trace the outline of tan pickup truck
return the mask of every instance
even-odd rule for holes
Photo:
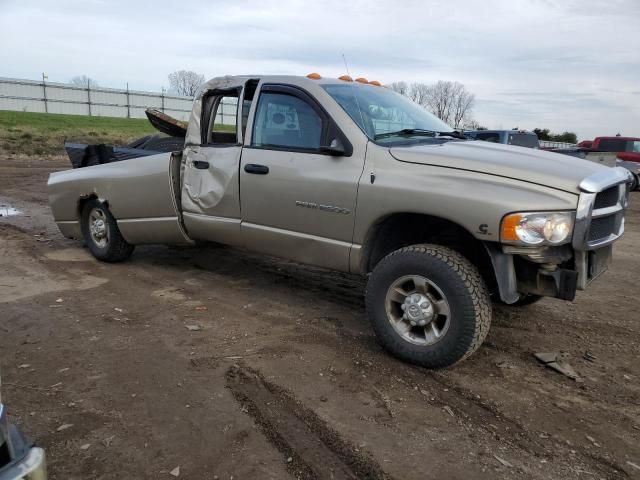
[[[419,106],[375,82],[351,78],[326,79],[314,74],[307,77],[281,76],[239,76],[215,78],[204,85],[196,97],[181,151],[158,153],[143,147],[117,155],[103,146],[87,146],[79,165],[91,158],[94,165],[51,174],[48,185],[51,208],[59,228],[66,237],[83,239],[98,260],[124,261],[138,244],[187,244],[196,241],[214,241],[296,261],[368,276],[366,307],[372,326],[384,347],[401,359],[434,368],[450,366],[477,350],[489,330],[493,300],[522,306],[547,296],[570,300],[608,267],[614,242],[623,234],[629,175],[625,169],[609,168],[566,156],[536,150],[468,140]],[[235,121],[222,125],[222,107],[236,105]]]

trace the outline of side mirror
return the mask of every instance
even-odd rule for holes
[[[346,153],[346,151],[340,140],[336,138],[337,139],[333,139],[330,145],[321,146],[320,149],[321,152],[333,156],[344,156]]]

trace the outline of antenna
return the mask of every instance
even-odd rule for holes
[[[342,53],[342,56],[346,70],[348,76],[349,75],[350,77],[350,74],[346,59],[345,55],[346,54]]]

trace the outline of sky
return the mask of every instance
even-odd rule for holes
[[[640,136],[640,0],[493,0],[349,1],[237,0],[233,1],[159,0],[0,0],[0,76],[38,80],[45,71],[50,81],[66,82],[76,75],[87,75],[106,87],[124,88],[127,81],[132,89],[158,91],[168,86],[167,74],[180,69],[194,70],[208,78],[229,74],[305,74],[315,71],[328,78],[345,74],[344,54],[350,74],[389,83],[399,81],[431,83],[442,79],[462,82],[476,97],[473,116],[481,125],[491,128],[548,128],[556,132],[575,131],[580,139],[616,134]]]

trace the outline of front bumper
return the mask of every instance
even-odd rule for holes
[[[35,447],[29,442],[25,438],[15,426],[9,423],[4,405],[0,402],[0,480],[47,480],[45,453],[43,449]]]
[[[510,304],[515,302],[521,297],[527,295],[549,296],[566,300],[573,300],[577,290],[584,290],[590,283],[607,270],[612,258],[612,244],[620,238],[624,232],[624,211],[628,205],[629,187],[631,176],[627,171],[621,168],[612,168],[604,170],[583,180],[580,185],[581,191],[578,202],[575,227],[571,244],[558,247],[518,247],[495,244],[486,244],[496,275],[499,293],[503,302]]]
[[[37,447],[31,447],[25,457],[15,463],[10,464],[0,470],[0,480],[46,480],[47,478],[45,454],[44,449]]]

